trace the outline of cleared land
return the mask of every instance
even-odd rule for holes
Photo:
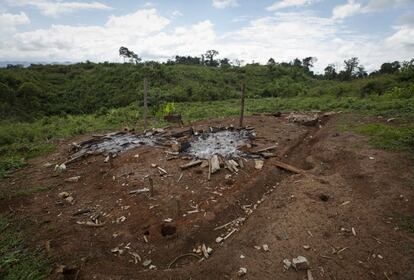
[[[10,226],[4,225],[4,232],[17,225],[26,237],[29,248],[37,248],[39,256],[48,255],[52,261],[52,278],[85,279],[237,279],[240,267],[247,268],[246,279],[304,279],[306,271],[285,270],[282,260],[304,255],[310,261],[310,271],[315,279],[414,279],[413,195],[414,179],[412,158],[407,154],[376,149],[371,146],[368,138],[349,128],[349,123],[365,127],[365,133],[372,135],[371,125],[387,126],[394,125],[383,118],[365,117],[342,113],[322,117],[319,124],[311,126],[290,122],[286,113],[279,117],[260,115],[247,117],[244,124],[254,128],[256,135],[247,151],[251,153],[274,145],[276,157],[266,158],[262,169],[256,169],[254,158],[245,157],[244,167],[235,172],[223,167],[208,180],[209,168],[202,165],[183,170],[179,167],[191,161],[182,152],[176,159],[164,152],[172,151],[170,146],[140,146],[122,153],[106,164],[104,155],[93,155],[67,165],[66,172],[54,172],[54,164],[64,162],[73,154],[70,143],[90,139],[92,135],[86,135],[61,142],[54,154],[33,159],[28,167],[1,181],[1,192],[10,194],[3,197],[0,211],[9,217]],[[211,127],[230,127],[239,121],[230,117],[193,122],[190,126],[197,130],[207,130]],[[304,170],[303,174],[297,174],[275,167],[278,160]],[[152,188],[147,176],[151,176],[153,183],[153,193],[131,194],[135,189]],[[204,244],[213,250],[208,258],[201,252],[193,251]],[[165,132],[173,133],[183,129],[171,126]],[[55,264],[66,266],[65,274],[60,273]],[[63,192],[67,193],[74,201],[66,200]],[[91,220],[98,221],[98,226],[90,226]],[[218,244],[217,237],[226,237],[230,236]],[[78,179],[67,180],[80,175]]]

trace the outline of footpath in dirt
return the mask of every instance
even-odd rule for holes
[[[403,154],[373,149],[367,143],[367,139],[352,132],[339,132],[337,124],[356,121],[356,116],[335,113],[266,114],[247,117],[243,129],[234,128],[237,120],[229,118],[196,122],[189,126],[150,130],[144,133],[126,131],[102,135],[86,135],[61,144],[56,153],[34,160],[29,168],[21,170],[3,182],[2,187],[15,189],[45,186],[50,190],[23,198],[19,197],[1,202],[0,212],[10,214],[24,224],[23,230],[29,234],[28,245],[44,250],[56,263],[51,279],[414,279],[414,234],[399,228],[399,217],[413,214],[414,184],[413,161]],[[359,122],[373,121],[367,117]]]

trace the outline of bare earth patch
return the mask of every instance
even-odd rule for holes
[[[25,222],[25,231],[30,233],[28,242],[34,247],[42,248],[59,264],[74,267],[63,275],[69,279],[178,279],[305,279],[310,272],[315,279],[414,279],[414,234],[398,227],[398,215],[413,215],[414,188],[413,161],[403,154],[373,149],[367,143],[367,139],[352,132],[338,132],[338,121],[353,121],[354,117],[344,114],[322,116],[319,121],[303,124],[291,121],[292,117],[254,116],[246,118],[245,124],[253,128],[257,137],[239,151],[234,151],[237,173],[223,163],[219,171],[209,176],[209,166],[205,163],[183,170],[179,167],[190,162],[192,154],[206,159],[205,153],[197,153],[190,148],[176,156],[169,145],[137,145],[119,154],[109,162],[105,162],[107,155],[90,155],[67,165],[66,172],[54,172],[54,166],[44,167],[45,162],[62,163],[71,157],[70,141],[63,143],[56,154],[34,160],[31,167],[22,170],[3,182],[1,188],[12,189],[45,186],[48,190],[25,197],[17,197],[1,201],[0,212],[13,214],[15,218]],[[227,118],[202,121],[192,124],[194,131],[207,130],[211,127],[229,127],[237,123],[236,119]],[[303,255],[309,262],[309,271],[285,270],[283,259],[292,259]],[[257,169],[256,157],[241,156],[272,146],[275,156],[264,159],[263,169]],[[297,174],[275,167],[277,160],[303,170],[303,174]],[[221,145],[231,144],[221,139],[207,139],[209,150],[215,141]],[[63,274],[58,269],[50,278],[61,279]],[[168,128],[165,132],[171,134],[183,128]],[[85,135],[77,141],[90,139]]]

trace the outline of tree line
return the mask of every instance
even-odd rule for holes
[[[414,61],[384,63],[378,70],[367,75],[357,58],[352,58],[344,62],[344,69],[338,72],[333,65],[329,65],[323,74],[316,74],[311,71],[317,58],[311,57],[278,63],[272,57],[265,65],[220,59],[218,51],[211,50],[199,57],[177,56],[172,60],[162,63],[151,61],[143,61],[136,53],[124,47],[119,49],[119,54],[125,59],[125,63],[93,63],[89,61],[66,65],[47,65],[33,64],[28,67],[11,66],[0,70],[0,119],[18,119],[31,120],[45,116],[88,113],[105,114],[112,108],[127,106],[133,103],[143,104],[143,81],[146,77],[149,81],[148,101],[151,109],[156,110],[163,102],[210,101],[235,98],[239,97],[240,81],[245,81],[247,98],[277,97],[284,98],[300,96],[321,96],[330,95],[340,98],[344,96],[353,96],[360,98],[385,95],[390,93],[407,99],[414,95]]]

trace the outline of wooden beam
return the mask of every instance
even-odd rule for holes
[[[147,129],[147,125],[148,125],[147,121],[147,117],[148,109],[147,102],[148,86],[148,82],[147,78],[144,78],[144,114],[143,112],[144,118],[144,129]]]
[[[240,106],[241,104],[240,112],[240,116],[239,127],[243,127],[244,110],[244,98],[245,86],[243,82],[241,84],[241,89],[240,100],[241,98]]]

